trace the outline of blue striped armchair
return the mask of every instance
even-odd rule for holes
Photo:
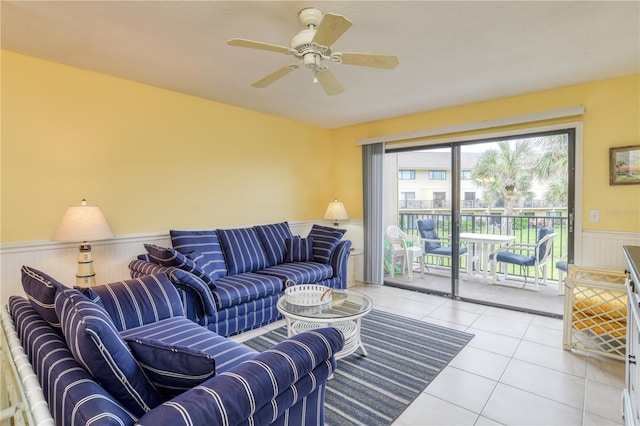
[[[342,348],[343,336],[337,329],[326,328],[294,336],[261,353],[217,334],[185,318],[180,297],[167,275],[152,275],[82,290],[67,288],[46,274],[23,266],[23,287],[28,297],[12,296],[9,301],[8,325],[3,316],[3,329],[17,330],[17,335],[39,382],[55,425],[160,425],[246,425],[291,424],[322,425],[324,421],[324,396],[326,382],[336,368],[334,354]]]

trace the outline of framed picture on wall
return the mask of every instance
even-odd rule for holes
[[[636,184],[640,184],[640,145],[633,145],[635,146],[616,147],[610,148],[610,185]]]

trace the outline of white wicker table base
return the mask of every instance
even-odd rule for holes
[[[289,328],[289,334],[292,335],[298,334],[303,332],[329,326],[336,328],[343,333],[345,342],[342,350],[338,352],[335,356],[336,359],[340,359],[352,354],[359,348],[361,348],[363,356],[367,356],[367,352],[360,338],[360,319],[352,321],[329,322],[327,323],[302,321],[293,321]]]

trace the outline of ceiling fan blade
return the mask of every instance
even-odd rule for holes
[[[349,29],[352,24],[350,20],[341,15],[326,13],[317,29],[312,42],[316,43],[322,46],[329,47],[333,45],[337,39]]]
[[[325,70],[315,73],[315,76],[323,88],[326,94],[330,96],[337,95],[344,91],[344,88],[334,75],[329,69],[325,69]]]
[[[280,53],[285,53],[291,50],[287,47],[266,43],[248,40],[244,39],[235,38],[227,41],[228,45],[240,47],[251,48],[263,50],[272,51]]]
[[[373,67],[385,69],[393,69],[399,64],[398,57],[393,55],[384,55],[360,53],[352,53],[344,52],[340,54],[340,62],[344,64]]]
[[[264,88],[273,83],[279,79],[283,77],[298,67],[299,66],[295,63],[287,65],[280,68],[261,79],[253,83],[251,87],[258,88]]]

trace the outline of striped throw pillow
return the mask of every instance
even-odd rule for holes
[[[131,353],[125,341],[122,339],[106,311],[91,301],[79,291],[72,289],[57,291],[55,302],[55,309],[60,321],[67,345],[76,360],[112,395],[124,406],[137,416],[141,416],[162,402],[160,396],[147,378]]]
[[[134,356],[150,380],[162,395],[171,397],[179,394],[198,385],[205,380],[215,375],[216,364],[213,355],[207,353],[190,345],[190,339],[201,340],[205,338],[200,336],[214,333],[184,317],[173,317],[123,332],[122,336],[127,342]]]
[[[61,328],[58,316],[55,311],[55,296],[58,289],[66,289],[67,287],[48,275],[36,269],[26,266],[21,267],[22,281],[22,286],[33,309],[50,325],[58,330]]]
[[[170,232],[173,248],[195,262],[207,275],[211,281],[215,281],[218,277],[227,276],[227,270],[224,257],[216,231],[189,231],[171,230]]]
[[[225,256],[229,275],[234,275],[263,269],[268,266],[268,261],[264,250],[256,232],[253,228],[238,228],[234,229],[221,229],[217,231]]]
[[[313,248],[314,260],[315,262],[329,264],[331,256],[334,250],[342,238],[346,230],[323,226],[314,224],[308,236],[309,237],[313,238]]]
[[[302,238],[298,236],[294,236],[293,238],[286,239],[285,242],[286,251],[284,261],[285,263],[300,262],[307,262],[313,260],[313,237],[306,238]]]
[[[294,237],[293,236],[287,221],[279,223],[255,226],[254,228],[256,231],[264,249],[270,266],[274,266],[283,263],[286,251],[285,246],[285,239]]]
[[[208,276],[195,262],[183,254],[172,248],[166,248],[151,244],[145,244],[144,246],[152,260],[162,266],[173,267],[184,270],[193,274],[200,278],[208,284],[214,284]]]

